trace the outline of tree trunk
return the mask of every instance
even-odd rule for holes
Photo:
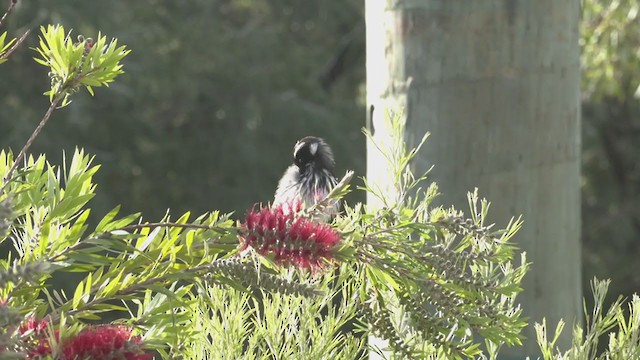
[[[366,0],[368,126],[379,142],[390,136],[383,125],[386,108],[404,112],[405,140],[413,146],[427,130],[432,134],[413,167],[420,174],[434,164],[430,179],[438,183],[441,193],[440,202],[467,211],[466,193],[478,186],[480,195],[491,201],[490,219],[502,226],[512,217],[522,214],[525,226],[515,238],[533,266],[524,281],[525,292],[518,298],[531,322],[524,332],[525,347],[502,350],[503,356],[521,359],[528,355],[537,358],[538,351],[532,324],[544,317],[553,328],[561,317],[570,324],[581,317],[580,171],[579,45],[578,40],[579,0]],[[388,181],[380,155],[368,144],[367,177],[379,185]],[[570,331],[566,331],[559,344],[562,348],[569,345]]]

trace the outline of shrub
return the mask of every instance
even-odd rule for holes
[[[489,206],[476,192],[469,194],[470,217],[457,210],[430,205],[438,190],[434,183],[422,190],[427,175],[415,176],[408,166],[421,148],[407,149],[401,137],[401,125],[393,118],[388,119],[397,140],[385,149],[394,180],[394,191],[387,194],[365,183],[360,189],[377,196],[385,207],[376,208],[358,204],[348,207],[329,224],[319,223],[315,214],[347,193],[353,173],[349,171],[323,202],[288,215],[266,204],[249,211],[244,221],[233,221],[231,215],[215,211],[194,217],[187,213],[175,218],[169,213],[158,221],[148,221],[139,214],[121,215],[117,206],[95,225],[89,224],[89,203],[97,187],[91,180],[100,167],[80,148],[59,166],[48,163],[44,155],[30,156],[27,151],[57,109],[69,105],[73,94],[83,88],[89,91],[114,81],[123,71],[121,61],[130,51],[99,34],[95,40],[78,35],[76,42],[62,26],[42,27],[36,61],[48,68],[52,86],[46,93],[51,103],[38,126],[15,158],[11,151],[0,151],[0,242],[11,242],[12,250],[0,265],[0,359],[46,357],[61,359],[84,357],[146,359],[152,356],[215,359],[329,358],[350,359],[365,357],[367,350],[386,351],[394,358],[442,358],[495,357],[501,345],[519,344],[525,323],[515,299],[527,267],[523,253],[515,264],[516,247],[509,241],[522,223],[514,219],[506,229],[495,230],[484,221]],[[77,272],[83,276],[72,295],[51,287],[51,278]],[[387,340],[388,346],[382,350],[366,344],[366,337],[372,334]],[[6,41],[6,32],[0,38],[0,50],[9,55],[21,41]]]

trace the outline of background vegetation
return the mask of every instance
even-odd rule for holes
[[[292,146],[298,138],[310,134],[326,137],[336,153],[339,173],[352,168],[362,175],[364,168],[364,140],[361,134],[364,112],[357,100],[364,73],[362,50],[344,59],[344,69],[331,67],[350,37],[362,39],[364,35],[360,2],[352,1],[339,4],[322,2],[250,1],[118,1],[100,2],[48,1],[22,1],[8,22],[10,32],[44,23],[62,23],[80,33],[108,33],[135,49],[125,62],[128,74],[97,100],[84,93],[74,99],[74,106],[54,119],[50,131],[37,142],[33,151],[47,153],[53,162],[61,157],[60,147],[70,151],[77,146],[82,147],[104,166],[97,179],[102,193],[92,204],[102,214],[124,199],[123,211],[142,211],[149,216],[161,217],[167,210],[204,212],[213,209],[244,210],[254,202],[271,200],[278,178],[291,161]],[[34,99],[30,94],[39,93],[47,86],[43,68],[27,60],[32,56],[25,46],[0,73],[4,85],[1,91],[0,142],[6,147],[18,148],[30,134],[39,108],[46,107],[46,99]],[[32,37],[29,47],[36,46]]]

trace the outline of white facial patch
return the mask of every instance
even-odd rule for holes
[[[302,147],[304,144],[305,143],[297,142],[294,147],[294,151],[293,154],[295,158],[298,152]]]
[[[319,143],[313,143],[311,144],[310,145],[310,154],[314,157],[318,149],[319,145]]]

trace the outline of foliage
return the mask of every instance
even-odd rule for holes
[[[541,324],[536,324],[536,330],[538,343],[541,349],[544,360],[582,360],[635,359],[640,357],[640,297],[636,294],[628,303],[628,315],[623,307],[623,300],[619,298],[605,311],[604,301],[610,282],[606,281],[599,281],[595,279],[591,282],[594,301],[594,307],[590,314],[585,307],[586,328],[578,324],[573,327],[573,339],[571,348],[563,352],[556,348],[555,344],[564,327],[564,321],[558,324],[551,339],[545,321]],[[604,336],[608,336],[609,340],[604,351],[599,352],[599,342]]]
[[[15,251],[2,261],[0,273],[0,345],[3,358],[27,356],[33,349],[52,356],[73,350],[72,344],[95,342],[95,323],[114,322],[118,327],[106,328],[134,345],[156,350],[163,357],[182,355],[186,358],[311,358],[330,357],[349,359],[365,357],[365,337],[374,334],[387,340],[392,358],[495,358],[500,346],[520,343],[519,331],[525,324],[514,298],[527,267],[523,257],[518,265],[511,263],[516,250],[508,241],[521,224],[519,220],[498,231],[483,223],[489,206],[474,193],[469,195],[471,215],[468,219],[459,211],[429,206],[438,191],[435,185],[420,189],[425,176],[414,177],[408,168],[418,149],[407,149],[397,133],[396,142],[386,151],[395,180],[393,193],[385,193],[365,183],[363,190],[375,194],[385,206],[381,209],[355,204],[331,225],[341,233],[341,245],[330,250],[338,266],[311,274],[284,267],[277,254],[248,251],[239,256],[238,232],[248,224],[235,224],[228,215],[212,212],[192,219],[188,212],[173,222],[169,214],[156,223],[145,222],[138,214],[118,217],[118,207],[91,226],[87,204],[95,195],[93,158],[78,150],[60,167],[49,164],[44,156],[28,157],[24,164],[3,151],[0,156],[3,190],[0,196],[0,235],[7,244],[10,238]],[[80,36],[75,43],[61,27],[45,27],[38,51],[39,63],[51,69],[50,113],[57,109],[56,98],[64,104],[79,88],[106,85],[122,72],[120,62],[129,51],[99,34],[97,42]],[[548,339],[544,322],[537,329],[544,359],[594,359],[638,357],[638,297],[629,302],[630,317],[626,319],[618,300],[606,314],[602,313],[606,283],[593,283],[596,306],[586,331],[576,326],[573,347],[563,353]],[[615,43],[616,20],[626,29],[637,14],[633,3],[615,2],[599,18],[596,35],[583,43],[587,69],[585,81],[591,97],[604,99],[633,87],[633,76],[625,89],[617,71],[632,71],[619,61],[634,61],[633,57],[597,55],[605,43],[612,54],[624,50]],[[55,275],[73,271],[84,276],[71,295],[50,285]],[[7,40],[4,32],[0,39],[3,61],[21,41]],[[615,328],[605,353],[597,355],[598,338]],[[334,191],[332,198],[346,195],[350,174]],[[307,222],[322,204],[297,216]],[[584,9],[594,15],[602,6],[593,2]],[[633,32],[624,32],[625,42],[629,42]],[[602,60],[609,61],[602,72]],[[627,10],[630,17],[620,17]]]
[[[390,167],[394,169],[398,198],[377,193],[388,207],[380,210],[356,204],[329,224],[318,223],[318,211],[347,194],[353,173],[348,172],[326,199],[308,209],[290,209],[286,216],[279,208],[250,212],[244,223],[237,223],[215,210],[192,219],[189,212],[174,220],[168,213],[158,222],[147,222],[138,214],[119,216],[118,206],[93,225],[89,224],[90,209],[86,206],[95,194],[93,158],[78,149],[60,166],[51,165],[44,157],[25,154],[59,104],[66,105],[79,88],[105,85],[123,72],[120,62],[129,51],[100,35],[96,42],[82,36],[75,44],[61,26],[43,26],[37,62],[49,68],[52,81],[49,95],[51,106],[14,161],[12,152],[0,151],[2,243],[11,241],[13,251],[0,262],[0,358],[44,357],[62,359],[87,356],[149,358],[149,349],[164,357],[219,358],[225,354],[238,358],[355,358],[364,356],[364,337],[374,333],[390,341],[388,352],[406,358],[443,357],[459,359],[482,354],[481,336],[492,358],[501,344],[517,344],[524,323],[514,299],[527,266],[511,264],[515,248],[508,241],[520,225],[516,220],[505,230],[493,231],[483,221],[489,204],[470,194],[472,217],[466,220],[458,211],[429,206],[437,191],[434,184],[425,192],[417,188],[426,177],[415,178],[408,167],[418,149],[407,150],[398,131],[395,146],[389,150]],[[83,277],[71,294],[51,286],[50,280],[61,273],[80,273]],[[229,340],[220,349],[220,338]],[[376,191],[365,185],[364,191]],[[266,243],[270,251],[261,251]]]
[[[0,261],[2,329],[2,357],[24,354],[56,355],[58,351],[67,351],[64,343],[83,344],[83,323],[99,320],[101,313],[126,310],[137,303],[138,316],[126,317],[126,325],[145,330],[145,343],[147,347],[162,346],[164,338],[179,341],[180,312],[173,311],[191,285],[176,287],[177,282],[190,279],[202,272],[221,273],[225,267],[214,262],[220,253],[229,251],[229,241],[235,245],[231,221],[215,212],[203,215],[189,226],[181,226],[189,218],[187,213],[171,225],[170,231],[164,223],[146,226],[133,225],[140,215],[118,216],[118,208],[111,211],[89,232],[87,222],[90,211],[85,205],[94,195],[95,186],[91,179],[99,168],[91,165],[92,159],[81,150],[76,150],[69,164],[58,168],[47,163],[44,156],[29,157],[22,166],[4,151],[0,152],[0,174],[3,180],[1,199],[9,229],[4,229],[0,243],[11,239],[16,255]],[[50,93],[52,104],[40,123],[17,157],[22,157],[56,107],[57,102],[68,103],[67,97],[81,86],[90,87],[108,83],[122,72],[119,62],[128,53],[114,41],[105,46],[105,37],[99,36],[95,46],[87,47],[87,42],[72,44],[62,27],[43,27],[39,63],[49,66],[55,76]],[[73,296],[68,296],[65,292],[50,288],[49,279],[58,272],[83,272],[87,275],[77,286]],[[29,337],[23,325],[35,322],[39,324],[35,331],[36,338]],[[50,330],[48,338],[42,337],[43,328]],[[71,353],[78,348],[71,345]]]
[[[69,167],[62,170],[46,163],[44,157],[30,158],[20,182],[12,182],[7,191],[12,195],[12,209],[19,222],[14,225],[12,238],[18,258],[2,260],[0,264],[5,271],[5,275],[0,277],[7,280],[0,296],[9,307],[18,309],[24,315],[42,318],[46,315],[52,322],[78,324],[82,321],[100,320],[100,313],[123,309],[151,295],[153,288],[157,293],[150,304],[140,304],[138,315],[125,322],[146,330],[146,337],[169,337],[177,332],[180,316],[171,312],[171,303],[189,290],[189,286],[177,288],[173,284],[203,272],[212,273],[215,257],[237,243],[229,229],[232,222],[217,213],[207,214],[194,221],[199,227],[191,229],[177,227],[169,231],[162,227],[140,227],[131,224],[139,218],[137,214],[117,218],[117,208],[105,216],[92,232],[85,223],[90,211],[84,206],[93,195],[94,185],[91,179],[97,168],[90,165],[91,159],[80,151],[74,154]],[[56,272],[87,272],[85,279],[80,282],[72,296],[48,287],[47,281]],[[10,157],[3,152],[0,156],[0,174],[5,174],[10,165]],[[186,214],[175,222],[182,225],[190,215]],[[209,260],[202,264],[205,252]],[[171,289],[175,292],[160,289],[164,286]],[[164,317],[169,324],[158,321]],[[8,323],[2,327],[18,324]]]
[[[455,210],[430,206],[438,191],[435,184],[421,190],[425,176],[414,177],[408,166],[419,149],[406,149],[398,122],[390,121],[397,133],[391,148],[382,148],[394,177],[394,191],[387,193],[365,183],[363,190],[379,197],[383,209],[357,204],[349,208],[330,225],[341,234],[341,243],[326,242],[335,267],[325,265],[311,273],[282,266],[297,262],[281,261],[283,254],[244,249],[236,235],[249,228],[216,211],[192,219],[188,212],[174,221],[168,212],[159,222],[148,223],[138,214],[119,216],[118,206],[91,226],[87,204],[95,195],[93,158],[78,150],[61,166],[50,165],[42,155],[21,160],[40,131],[36,130],[14,161],[12,153],[1,151],[0,232],[2,242],[13,244],[14,252],[0,262],[0,350],[0,358],[25,357],[33,352],[64,359],[64,353],[82,353],[78,344],[97,343],[100,336],[118,336],[138,351],[153,349],[163,357],[207,358],[360,358],[366,356],[365,336],[375,335],[388,340],[388,350],[393,358],[495,358],[500,346],[518,344],[524,320],[514,298],[528,266],[523,256],[517,264],[512,261],[517,250],[509,241],[522,223],[514,219],[506,229],[496,230],[484,223],[489,204],[475,193],[469,194],[470,218]],[[92,94],[92,87],[108,84],[123,72],[120,62],[129,51],[99,34],[96,41],[81,36],[75,43],[61,27],[43,27],[38,63],[49,67],[52,86],[48,93],[51,103],[40,130],[59,103],[68,104],[69,97],[84,85]],[[554,347],[554,340],[548,341],[544,323],[536,328],[545,359],[638,357],[638,297],[632,299],[628,321],[617,301],[606,314],[602,314],[605,284],[594,284],[596,307],[586,333],[576,326],[574,347],[563,354]],[[53,277],[66,272],[81,273],[82,278],[71,295],[50,285]],[[293,219],[314,230],[313,213],[322,209],[322,202],[313,209],[306,209]],[[606,353],[596,355],[598,337],[617,326],[619,330],[610,339]],[[349,173],[327,201],[344,196],[348,191]],[[8,55],[21,40],[6,42],[3,34],[0,49]],[[294,239],[290,227],[284,226],[276,239]],[[116,324],[97,330],[107,320]]]
[[[366,206],[362,215],[359,207],[349,208],[338,226],[351,232],[348,238],[356,249],[356,256],[362,264],[361,275],[366,286],[361,289],[362,309],[363,318],[372,326],[372,333],[388,340],[391,348],[399,358],[419,358],[432,357],[458,359],[480,356],[483,352],[479,339],[484,339],[489,356],[493,357],[499,346],[520,344],[520,331],[526,324],[514,299],[520,289],[519,285],[528,268],[523,255],[519,265],[512,262],[515,247],[509,241],[521,225],[520,220],[512,221],[506,229],[495,230],[484,222],[489,204],[484,200],[480,201],[476,192],[469,195],[471,217],[467,218],[459,211],[429,205],[438,192],[434,183],[426,189],[420,188],[426,176],[415,177],[408,166],[426,138],[414,149],[407,149],[401,135],[402,129],[397,118],[390,117],[388,124],[393,130],[392,142],[388,148],[376,144],[389,161],[388,167],[393,175],[393,191],[381,191],[366,184],[364,189],[378,197],[383,205],[382,209]]]
[[[92,95],[93,93],[92,86],[99,86],[106,85],[122,72],[120,62],[129,52],[123,47],[116,48],[116,41],[112,41],[109,45],[105,46],[105,37],[100,36],[96,44],[89,40],[83,40],[74,45],[62,26],[50,26],[42,29],[42,36],[40,40],[40,47],[36,49],[41,57],[36,59],[37,62],[50,68],[51,88],[47,93],[51,103],[41,121],[20,151],[12,165],[3,175],[3,181],[0,190],[4,190],[27,152],[50,118],[53,112],[60,103],[62,107],[68,104],[68,96],[83,85]]]
[[[3,32],[0,36],[0,65],[8,60],[4,57],[7,52],[10,48],[15,42],[15,38],[8,41],[6,41],[7,32]]]
[[[589,289],[588,282],[593,277],[614,279],[611,291],[629,296],[640,287],[635,257],[639,249],[637,238],[640,233],[640,211],[636,205],[640,199],[640,169],[637,165],[637,155],[640,150],[640,100],[638,90],[640,83],[640,48],[639,3],[634,0],[582,0],[581,38],[583,73],[582,80],[583,100],[583,187],[583,221],[584,267],[584,289]],[[603,237],[611,240],[603,243]],[[620,266],[621,262],[630,266]]]
[[[118,47],[117,40],[113,39],[107,44],[106,37],[99,34],[96,42],[89,38],[85,39],[82,35],[78,36],[78,42],[74,43],[62,26],[41,27],[42,35],[39,46],[36,50],[40,57],[36,58],[36,62],[49,68],[49,75],[51,79],[51,89],[46,93],[52,103],[58,97],[62,97],[62,106],[67,105],[69,95],[76,91],[82,84],[92,96],[94,94],[92,87],[107,85],[114,80],[116,76],[123,73],[120,62],[129,52],[124,46]]]
[[[358,307],[356,284],[349,278],[354,275],[351,267],[343,265],[334,273],[328,273],[312,282],[324,292],[321,296],[312,298],[299,296],[291,296],[258,290],[255,296],[224,287],[206,285],[197,294],[191,314],[191,321],[196,335],[191,343],[185,346],[186,357],[193,359],[313,359],[329,358],[336,359],[357,359],[362,357],[366,339],[356,335],[353,330],[348,330],[349,325],[357,315]],[[290,272],[288,276],[297,276]]]
[[[583,18],[581,25],[583,35],[581,40],[583,67],[583,90],[586,97],[595,100],[608,96],[621,97],[631,89],[640,97],[640,72],[636,70],[640,67],[640,28],[636,25],[640,19],[640,4],[635,0],[620,0],[612,1],[590,0],[582,0]]]
[[[232,337],[225,350],[237,358],[262,358],[278,354],[286,358],[304,358],[331,355],[349,360],[363,351],[363,334],[375,333],[392,340],[391,350],[416,358],[438,353],[451,359],[480,354],[473,337],[474,332],[495,344],[518,343],[522,320],[513,300],[526,267],[513,268],[510,263],[512,248],[506,241],[516,227],[504,233],[489,233],[481,224],[486,206],[474,215],[474,222],[461,222],[457,212],[426,208],[433,192],[426,199],[408,201],[415,209],[399,202],[383,213],[360,213],[362,206],[351,208],[335,224],[342,230],[343,242],[335,257],[345,263],[336,272],[308,273],[276,267],[272,257],[250,256],[234,260],[230,258],[239,247],[236,225],[215,211],[188,222],[189,213],[172,222],[168,216],[159,223],[143,223],[137,214],[119,217],[117,208],[107,214],[91,232],[86,223],[90,210],[84,208],[96,189],[91,179],[97,168],[80,149],[62,169],[48,164],[43,157],[30,157],[20,176],[7,187],[13,215],[18,221],[11,224],[13,241],[17,258],[2,260],[0,277],[3,285],[0,296],[6,303],[2,311],[13,316],[7,317],[3,342],[8,349],[29,353],[29,343],[16,342],[12,330],[28,319],[45,319],[62,339],[76,339],[88,324],[103,321],[101,315],[121,311],[115,323],[131,327],[141,334],[146,347],[157,351],[164,357],[180,354],[195,358],[216,358],[221,343],[215,334]],[[72,296],[48,287],[48,281],[57,272],[86,272]],[[409,322],[401,324],[389,314],[401,303]],[[11,166],[11,156],[1,153],[0,174],[5,174]],[[357,331],[345,331],[344,326],[355,321],[365,321]],[[399,304],[390,303],[392,295],[401,300]],[[47,344],[55,344],[58,338],[52,337]]]
[[[83,93],[75,94],[74,103],[33,145],[33,153],[46,153],[50,162],[61,163],[61,148],[70,154],[78,146],[95,155],[102,168],[95,176],[101,188],[92,201],[91,224],[120,202],[124,213],[141,211],[150,218],[161,218],[168,207],[176,214],[187,212],[204,213],[213,207],[241,213],[255,201],[271,199],[278,178],[291,159],[287,144],[310,133],[325,137],[334,146],[338,167],[364,173],[365,141],[359,134],[364,111],[361,100],[364,77],[364,45],[363,4],[362,0],[301,2],[274,0],[193,0],[185,3],[172,0],[113,0],[108,2],[23,0],[4,24],[8,32],[5,42],[42,23],[60,22],[74,28],[74,33],[95,34],[100,29],[125,41],[135,51],[124,59],[128,72],[96,99]],[[634,95],[639,84],[637,0],[583,0],[581,25],[583,81],[583,200],[584,288],[588,294],[588,281],[594,276],[614,279],[611,292],[631,295],[640,285],[633,256],[638,250],[640,185],[640,169],[637,165],[640,103]],[[0,143],[17,149],[33,129],[32,121],[48,99],[33,97],[44,85],[43,67],[30,60],[33,54],[27,47],[38,47],[37,36],[31,36],[11,57],[11,63],[0,67]],[[363,201],[362,192],[352,192],[350,201]],[[324,89],[319,78],[332,79],[332,85]]]

